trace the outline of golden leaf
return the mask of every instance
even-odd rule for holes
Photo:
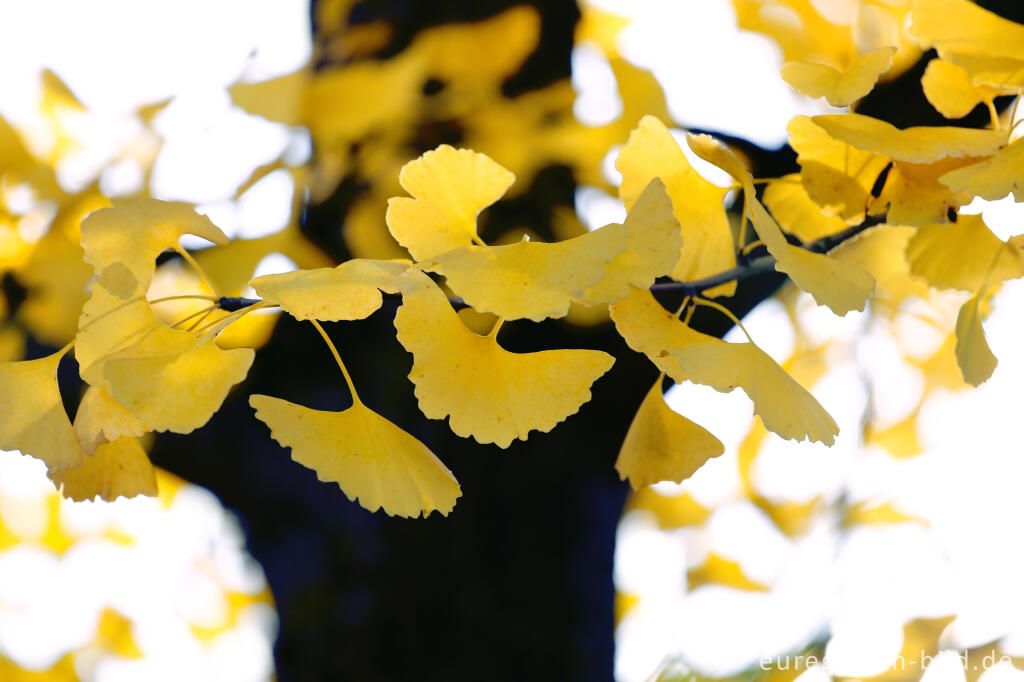
[[[629,296],[630,285],[642,288],[649,288],[657,277],[671,273],[679,258],[679,253],[684,241],[680,226],[673,214],[673,205],[666,193],[665,186],[660,179],[654,178],[629,210],[624,225],[627,232],[626,249],[609,262],[604,276],[598,283],[587,290],[578,300],[586,305],[611,303]]]
[[[826,64],[804,61],[791,61],[784,64],[781,70],[782,79],[802,93],[813,98],[825,97],[832,106],[841,107],[847,106],[868,94],[873,88],[879,77],[891,67],[897,47],[884,47],[859,56],[844,70],[837,69]]]
[[[967,115],[981,102],[990,102],[1003,91],[984,85],[976,85],[971,81],[969,73],[962,66],[940,59],[933,59],[928,64],[921,81],[926,98],[945,118],[954,119],[961,118]]]
[[[743,185],[748,212],[759,237],[776,260],[775,269],[786,274],[802,289],[811,294],[819,305],[825,305],[838,315],[843,315],[852,310],[863,310],[874,289],[874,278],[866,271],[858,266],[833,259],[826,255],[812,252],[788,243],[779,226],[756,197],[751,175],[733,153],[709,136],[688,134],[687,139],[693,151],[706,160],[722,168]]]
[[[430,259],[423,268],[445,275],[447,285],[470,305],[481,312],[490,312],[510,320],[527,318],[539,322],[548,317],[559,318],[566,315],[573,299],[582,298],[587,291],[601,281],[609,264],[627,249],[627,228],[618,224],[611,224],[572,239],[556,243],[522,242],[503,246],[466,246]]]
[[[485,155],[466,149],[456,149],[447,145],[442,145],[403,166],[399,179],[402,186],[414,198],[396,197],[389,199],[386,217],[387,224],[394,238],[411,253],[416,260],[424,260],[458,247],[467,246],[477,241],[476,219],[479,212],[500,199],[515,180],[515,176]]]
[[[409,265],[408,261],[387,261],[352,259],[332,268],[322,268],[262,276],[252,280],[250,284],[265,301],[276,304],[298,320],[316,319],[323,321],[356,320],[368,317],[382,305],[381,291],[393,294],[399,293],[398,277]]]
[[[835,139],[847,143],[859,149],[878,153],[891,159],[913,163],[932,163],[948,157],[979,157],[991,155],[1006,142],[1007,131],[952,127],[926,126],[898,129],[884,121],[860,114],[818,115],[810,119]]]
[[[84,455],[91,455],[99,445],[109,441],[115,441],[123,436],[138,437],[149,431],[149,427],[111,397],[103,386],[90,386],[85,392],[74,419],[73,426]]]
[[[746,591],[767,591],[768,586],[747,577],[743,572],[738,562],[723,557],[714,553],[710,553],[704,563],[687,571],[687,580],[688,586],[691,591],[708,584],[723,585]]]
[[[940,289],[978,290],[988,276],[994,282],[1024,275],[1020,258],[1014,256],[1016,252],[999,238],[986,226],[981,215],[961,215],[956,223],[944,225],[928,225],[919,227],[907,244],[906,254],[912,274],[923,278],[931,285]],[[1008,249],[1005,256],[999,252],[1004,248]]]
[[[157,484],[155,470],[137,438],[124,436],[115,440],[101,444],[77,467],[49,473],[49,477],[60,489],[63,496],[78,501],[90,500],[96,497],[112,502],[119,497],[131,498],[140,495],[155,497],[157,493]]]
[[[57,368],[66,350],[36,360],[0,363],[0,437],[0,450],[17,450],[42,460],[50,471],[77,466],[82,460],[81,449],[62,403],[57,382]]]
[[[721,455],[724,451],[724,446],[716,437],[702,427],[672,410],[666,403],[662,394],[662,378],[659,377],[647,394],[633,419],[615,464],[621,479],[628,479],[633,490],[662,481],[671,481],[679,483],[688,478],[709,459]]]
[[[347,497],[372,512],[382,507],[389,515],[408,517],[425,516],[436,510],[445,516],[452,510],[461,491],[459,485],[448,469],[418,440],[357,401],[349,409],[339,412],[318,411],[265,395],[251,395],[250,404],[256,411],[256,416],[270,428],[272,437],[283,446],[292,448],[292,459],[315,471],[320,481],[337,483]]]
[[[836,234],[847,227],[846,222],[838,216],[826,214],[819,205],[812,200],[802,183],[800,174],[793,173],[767,183],[763,196],[764,203],[783,229],[787,232],[796,236],[804,243],[809,243],[826,236]]]
[[[689,375],[693,382],[708,385],[720,392],[728,392],[741,387],[754,403],[754,410],[761,418],[767,429],[787,439],[819,441],[831,446],[839,430],[835,422],[813,396],[797,382],[769,356],[752,342],[728,343],[715,338],[680,349],[671,349],[667,352],[677,359],[682,371]]]
[[[590,385],[612,366],[614,359],[606,353],[592,350],[552,350],[530,353],[511,353],[500,347],[493,335],[479,336],[465,327],[439,288],[422,271],[410,270],[401,276],[403,300],[395,319],[398,339],[414,358],[410,379],[414,384],[420,408],[429,419],[443,419],[448,415],[450,428],[461,437],[473,436],[480,443],[493,443],[505,448],[516,438],[525,440],[531,430],[549,431],[591,398]]]
[[[987,343],[981,323],[979,307],[980,301],[986,293],[983,288],[962,305],[958,314],[955,329],[956,341],[955,354],[964,379],[969,384],[977,386],[985,382],[992,374],[998,362]]]
[[[222,403],[231,387],[245,378],[255,354],[251,348],[224,350],[218,347],[212,335],[196,340],[186,334],[192,341],[183,347],[175,337],[168,343],[153,348],[149,353],[137,355],[130,351],[112,358],[104,363],[104,374],[112,397],[154,430],[188,433],[205,424]]]
[[[837,215],[846,221],[862,216],[872,197],[870,193],[875,182],[889,161],[886,157],[856,148],[832,137],[808,117],[796,116],[788,123],[789,142],[798,155],[803,185],[811,199],[820,206],[827,215]]]
[[[989,200],[996,200],[1013,193],[1015,202],[1024,202],[1024,184],[1021,179],[1024,175],[1024,138],[1020,138],[1000,149],[989,158],[974,164],[952,170],[939,177],[940,182],[954,192],[964,192]]]
[[[672,204],[673,213],[682,228],[683,244],[679,259],[669,276],[679,281],[692,281],[732,268],[736,264],[734,243],[723,201],[727,190],[708,182],[694,170],[664,124],[652,116],[645,116],[619,152],[616,167],[623,175],[618,194],[628,210],[632,208],[653,178],[661,178]],[[731,282],[706,292],[709,296],[733,295],[737,283]]]

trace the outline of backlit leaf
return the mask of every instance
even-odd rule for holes
[[[551,350],[532,353],[512,353],[502,349],[492,335],[480,336],[465,327],[439,288],[422,271],[410,270],[401,277],[403,302],[394,319],[399,341],[415,358],[410,376],[420,408],[429,419],[443,419],[448,415],[450,428],[461,437],[473,436],[477,441],[506,447],[515,439],[526,439],[531,430],[549,431],[591,398],[590,385],[611,367],[614,358],[604,352],[588,350]]]
[[[0,450],[18,450],[42,460],[50,471],[76,466],[83,460],[80,447],[62,403],[57,382],[57,369],[64,352],[59,352],[46,357],[28,361],[0,363],[0,436]]]
[[[1024,202],[1024,138],[1020,138],[1000,149],[989,158],[974,164],[952,170],[939,177],[939,181],[954,192],[967,192],[974,196],[982,197],[987,200],[997,200],[1012,193],[1016,202]]]
[[[356,320],[366,318],[381,307],[383,301],[381,291],[393,294],[399,293],[398,277],[409,265],[408,261],[384,261],[353,259],[332,268],[322,268],[262,276],[252,280],[251,285],[265,301],[277,304],[298,320],[316,319],[323,321]]]
[[[976,85],[971,81],[969,73],[962,66],[940,59],[933,59],[928,64],[921,82],[925,95],[930,103],[945,117],[951,119],[962,118],[972,111],[979,103],[992,100],[997,95],[1002,93],[998,90],[985,85]]]
[[[112,398],[103,386],[90,386],[86,391],[79,405],[73,424],[74,429],[85,455],[91,455],[97,447],[108,441],[115,441],[124,436],[138,437],[150,430],[148,426]]]
[[[679,258],[679,253],[684,241],[680,226],[673,214],[673,205],[666,193],[664,184],[657,178],[652,180],[629,210],[624,224],[627,232],[627,248],[608,264],[604,277],[595,285],[587,290],[579,300],[588,305],[614,302],[628,296],[630,285],[646,289],[653,284],[656,278],[671,273]]]
[[[787,232],[796,236],[806,244],[829,235],[836,234],[847,227],[846,222],[838,216],[825,214],[820,206],[811,199],[802,183],[800,174],[793,173],[768,183],[765,188],[763,196],[764,203],[783,229]]]
[[[859,56],[845,69],[841,70],[825,64],[806,61],[790,61],[783,65],[781,72],[782,78],[793,87],[807,96],[814,98],[825,97],[831,105],[838,107],[847,106],[866,95],[872,90],[880,75],[886,72],[891,67],[896,47],[884,47]]]
[[[549,243],[523,241],[513,244],[492,247],[471,245],[456,249],[430,259],[423,268],[445,275],[447,285],[477,311],[493,313],[511,320],[524,318],[540,321],[548,317],[559,318],[565,316],[573,299],[582,298],[587,291],[601,281],[609,264],[626,249],[628,242],[627,228],[618,224],[612,224],[563,242]]]
[[[231,387],[244,379],[254,358],[254,351],[250,348],[226,350],[219,348],[211,335],[182,348],[175,342],[155,349],[155,354],[138,356],[130,353],[113,358],[105,363],[104,374],[112,397],[154,430],[187,433],[205,424],[222,403]]]
[[[953,127],[914,127],[899,129],[882,120],[859,114],[814,116],[812,121],[826,131],[832,138],[850,144],[859,149],[874,152],[893,159],[913,163],[931,163],[949,157],[978,157],[992,155],[1006,140],[1006,131]]]
[[[98,497],[107,501],[113,501],[120,497],[130,498],[138,495],[157,496],[157,484],[155,471],[145,451],[136,438],[125,436],[111,442],[103,443],[77,467],[49,473],[49,477],[61,490],[62,496],[77,501],[89,500]]]
[[[399,179],[402,186],[413,197],[394,197],[389,200],[386,221],[394,238],[411,253],[416,260],[424,260],[452,249],[472,244],[477,237],[476,219],[479,212],[500,199],[515,180],[515,176],[485,155],[466,149],[456,149],[446,144],[408,163],[402,168]]]
[[[1021,276],[1024,271],[1019,257],[1013,257],[1013,251],[986,226],[981,215],[961,215],[956,223],[944,225],[928,225],[920,227],[909,241],[906,252],[912,274],[923,277],[930,285],[940,289],[958,289],[966,291],[977,291],[988,276],[993,282]],[[1004,248],[1009,249],[1004,257],[999,251]]]
[[[632,287],[630,296],[610,306],[610,314],[618,332],[632,350],[643,354],[663,372],[679,383],[689,380],[689,375],[683,372],[677,360],[666,352],[670,349],[680,348],[714,338],[702,334],[685,325],[671,312],[664,309],[649,290]]]
[[[927,46],[935,46],[943,52],[947,52],[988,57],[998,57],[1024,60],[1024,26],[1003,18],[967,0],[914,0],[910,32]]]
[[[283,446],[292,448],[292,459],[315,471],[320,481],[337,483],[347,497],[370,511],[382,508],[390,515],[409,517],[426,516],[436,510],[445,516],[452,510],[461,491],[455,477],[421,442],[357,401],[349,409],[339,412],[318,411],[265,395],[252,395],[249,400],[257,415],[271,430],[272,437]]]
[[[740,343],[727,343],[718,339],[714,339],[682,348],[667,351],[678,361],[681,368],[694,382],[710,386],[719,392],[728,392],[741,387],[753,401],[755,413],[759,415],[767,429],[787,439],[819,441],[831,446],[839,430],[835,422],[811,394],[798,383],[769,356],[752,342]]]
[[[818,304],[827,306],[838,315],[843,315],[852,310],[862,310],[874,289],[874,278],[862,268],[789,244],[778,225],[756,197],[751,175],[735,155],[708,135],[687,135],[688,142],[696,154],[726,171],[743,185],[750,217],[759,237],[769,251],[776,259],[775,269],[788,275],[799,287],[813,296]]]
[[[724,451],[724,445],[707,430],[672,410],[666,403],[662,394],[662,380],[660,376],[647,394],[634,417],[619,453],[615,466],[622,480],[628,479],[633,490],[662,481],[681,482],[689,477],[709,459],[721,455]]]
[[[679,281],[693,281],[735,267],[735,248],[723,201],[727,190],[708,182],[693,169],[677,143],[663,123],[651,116],[645,116],[619,152],[616,167],[623,175],[618,195],[628,209],[632,208],[653,178],[660,178],[671,200],[673,212],[681,227],[683,244],[679,259],[669,276]],[[706,292],[711,296],[730,295],[735,291],[735,281]]]
[[[964,379],[969,384],[977,386],[985,382],[992,374],[998,362],[987,343],[981,323],[979,307],[980,301],[985,296],[985,291],[981,290],[964,303],[958,314],[955,328],[956,340],[955,354]]]

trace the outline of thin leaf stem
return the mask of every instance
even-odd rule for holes
[[[352,397],[354,404],[362,404],[350,375],[341,358],[334,344],[322,326],[315,319],[311,319],[310,322],[317,330],[327,345],[343,375]]]

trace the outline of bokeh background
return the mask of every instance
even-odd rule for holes
[[[595,386],[594,399],[561,427],[504,450],[463,441],[419,414],[407,378],[410,359],[392,338],[393,305],[366,321],[329,326],[366,401],[432,447],[461,481],[464,494],[451,516],[408,521],[368,513],[291,461],[253,418],[244,396],[258,391],[321,409],[342,409],[349,400],[315,334],[274,313],[260,315],[237,334],[261,348],[250,376],[206,427],[189,436],[160,435],[149,446],[162,489],[159,498],[73,503],[56,494],[41,463],[11,452],[0,459],[0,679],[24,680],[575,680],[860,678],[919,679],[923,655],[936,656],[928,678],[1006,680],[1022,676],[1012,663],[982,664],[983,655],[1024,656],[1024,559],[1019,428],[1023,288],[1010,283],[996,296],[986,332],[1001,365],[982,389],[965,390],[950,357],[948,334],[962,298],[917,289],[897,308],[835,318],[771,275],[744,282],[734,305],[757,342],[811,389],[843,429],[835,448],[781,441],[753,423],[747,397],[688,385],[670,389],[669,404],[717,433],[727,450],[688,481],[629,494],[611,466],[634,411],[657,374],[646,359],[629,351],[601,316],[575,310],[567,322],[507,325],[502,343],[512,350],[564,347],[601,348],[617,356],[615,370]],[[273,1],[159,2],[0,2],[0,95],[3,214],[0,249],[5,325],[0,328],[2,359],[39,356],[70,338],[89,275],[47,256],[64,230],[109,198],[137,194],[193,202],[238,243],[196,255],[226,288],[243,295],[249,277],[361,257],[401,256],[382,220],[402,164],[443,142],[483,151],[518,174],[511,195],[484,215],[481,232],[489,242],[562,238],[623,218],[614,165],[617,150],[642,115],[655,115],[674,128],[715,132],[746,154],[757,177],[778,177],[798,169],[785,132],[791,116],[834,111],[793,91],[778,76],[787,42],[739,27],[737,10],[750,3],[721,0],[558,2]],[[865,15],[901,41],[906,2],[833,0],[766,2],[758,11],[799,32],[802,18],[817,16],[864,42]],[[904,66],[858,109],[902,125],[943,123],[921,94],[924,53],[901,43]],[[1002,239],[1021,231],[1022,211],[1010,201],[971,204]],[[173,257],[161,265],[154,290],[199,284]],[[698,314],[694,324],[711,334],[735,334],[718,317]],[[61,368],[70,413],[78,400],[74,367]],[[829,657],[829,667],[777,663],[799,653]],[[1023,22],[1018,2],[981,3]],[[690,159],[710,181],[729,185],[714,169]],[[963,123],[984,124],[980,110]]]

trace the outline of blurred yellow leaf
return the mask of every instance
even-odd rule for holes
[[[926,98],[945,118],[954,119],[965,117],[981,102],[991,102],[997,95],[1002,94],[1000,90],[983,85],[976,85],[971,82],[970,75],[962,66],[940,59],[933,59],[928,64],[921,81]]]
[[[927,225],[919,227],[908,243],[906,253],[911,272],[915,275],[924,278],[930,285],[940,289],[978,290],[987,277],[994,282],[1024,275],[1024,267],[1019,256],[1019,252],[999,239],[985,224],[982,215],[961,215],[956,223],[941,225]],[[999,253],[1006,248],[1006,254]]]
[[[381,291],[393,294],[399,293],[398,277],[409,265],[409,261],[385,261],[353,259],[332,268],[322,268],[262,276],[249,283],[266,302],[277,304],[298,320],[316,319],[323,321],[356,320],[366,318],[381,307],[383,301]]]
[[[132,633],[133,626],[131,620],[117,611],[109,607],[102,610],[96,634],[96,645],[109,652],[126,659],[133,659],[142,658],[143,654],[134,640]]]
[[[801,178],[808,195],[829,215],[837,215],[846,221],[863,216],[871,198],[871,189],[890,159],[872,152],[863,151],[832,137],[808,117],[796,116],[787,125],[790,144],[798,154],[798,161],[801,167]]]
[[[57,369],[66,349],[46,357],[28,361],[0,363],[0,424],[0,450],[17,450],[42,460],[51,472],[76,466],[82,461],[81,449],[62,403],[57,382]]]
[[[927,524],[923,519],[900,510],[891,503],[876,504],[869,501],[863,501],[855,504],[847,509],[842,520],[842,526],[847,527],[858,525],[885,525],[911,522]]]
[[[456,149],[447,145],[442,145],[403,166],[399,177],[401,185],[414,198],[396,197],[389,199],[386,217],[387,224],[394,238],[411,253],[416,260],[424,260],[453,249],[478,242],[476,220],[478,213],[500,199],[515,180],[515,176],[485,155],[466,149]]]
[[[855,58],[846,69],[837,69],[826,64],[804,61],[790,61],[784,64],[781,70],[782,79],[802,93],[813,98],[825,97],[832,106],[840,107],[847,106],[866,95],[872,90],[880,75],[890,70],[897,47],[884,47],[866,53]]]
[[[525,440],[531,430],[549,431],[591,398],[590,385],[611,367],[614,358],[604,352],[588,350],[553,350],[519,354],[506,351],[498,345],[493,333],[486,336],[477,335],[465,327],[439,288],[422,271],[410,270],[401,277],[403,300],[395,319],[398,339],[414,358],[410,379],[415,385],[420,408],[429,419],[443,419],[448,415],[451,429],[462,437],[472,436],[480,443],[495,443],[504,449],[516,438]]]
[[[1024,189],[1021,185],[1021,178],[1024,171],[1024,138],[1020,138],[999,150],[989,158],[974,164],[954,169],[938,177],[940,182],[954,192],[964,192],[989,200],[997,200],[1012,193],[1016,202],[1024,202]]]
[[[157,496],[157,484],[155,471],[146,453],[136,437],[123,436],[112,441],[100,444],[93,454],[86,456],[81,464],[74,468],[49,473],[49,477],[65,497],[77,501],[91,500],[96,497],[112,502],[119,497],[131,498],[138,495]]]
[[[633,490],[662,481],[671,481],[679,483],[688,478],[709,459],[721,455],[724,451],[724,446],[716,437],[702,427],[672,410],[666,403],[662,394],[662,376],[657,380],[647,394],[634,417],[619,453],[615,465],[621,479],[628,480]]]
[[[293,72],[267,80],[256,82],[240,82],[231,86],[228,90],[234,104],[251,114],[259,116],[271,121],[288,125],[299,125],[302,97],[307,87],[311,77],[309,70],[304,67]]]
[[[270,428],[272,437],[285,447],[290,447],[295,461],[315,471],[319,480],[338,484],[347,497],[370,511],[382,508],[390,515],[408,517],[427,516],[435,509],[445,516],[452,510],[460,493],[459,485],[448,469],[419,441],[356,400],[350,408],[341,412],[318,411],[264,395],[252,395],[249,399],[257,417]]]
[[[809,243],[826,236],[836,234],[847,227],[846,222],[838,216],[826,214],[819,205],[811,199],[802,183],[800,174],[793,173],[767,183],[763,196],[764,204],[771,212],[783,230],[798,237],[803,243]]]
[[[708,584],[721,585],[747,591],[768,591],[768,585],[749,579],[743,572],[738,562],[723,557],[715,553],[710,553],[702,564],[687,571],[687,581],[689,590],[691,591]]]
[[[637,510],[643,510],[651,513],[657,518],[659,526],[662,530],[666,530],[703,524],[710,516],[710,510],[699,503],[688,492],[676,495],[667,495],[660,493],[654,488],[644,487],[629,493],[626,504],[626,511]]]
[[[987,342],[981,324],[979,305],[986,292],[983,288],[962,305],[958,314],[955,328],[956,340],[955,352],[964,380],[971,385],[977,386],[986,381],[992,374],[998,362]]]
[[[914,0],[910,32],[927,46],[934,46],[945,52],[986,57],[997,57],[1024,60],[1024,27],[966,0]]]
[[[948,157],[960,158],[990,156],[1006,142],[1007,131],[952,127],[924,126],[899,129],[882,120],[859,114],[817,115],[810,119],[829,134],[832,138],[849,144],[859,149],[874,152],[895,160],[921,164],[932,163]]]

